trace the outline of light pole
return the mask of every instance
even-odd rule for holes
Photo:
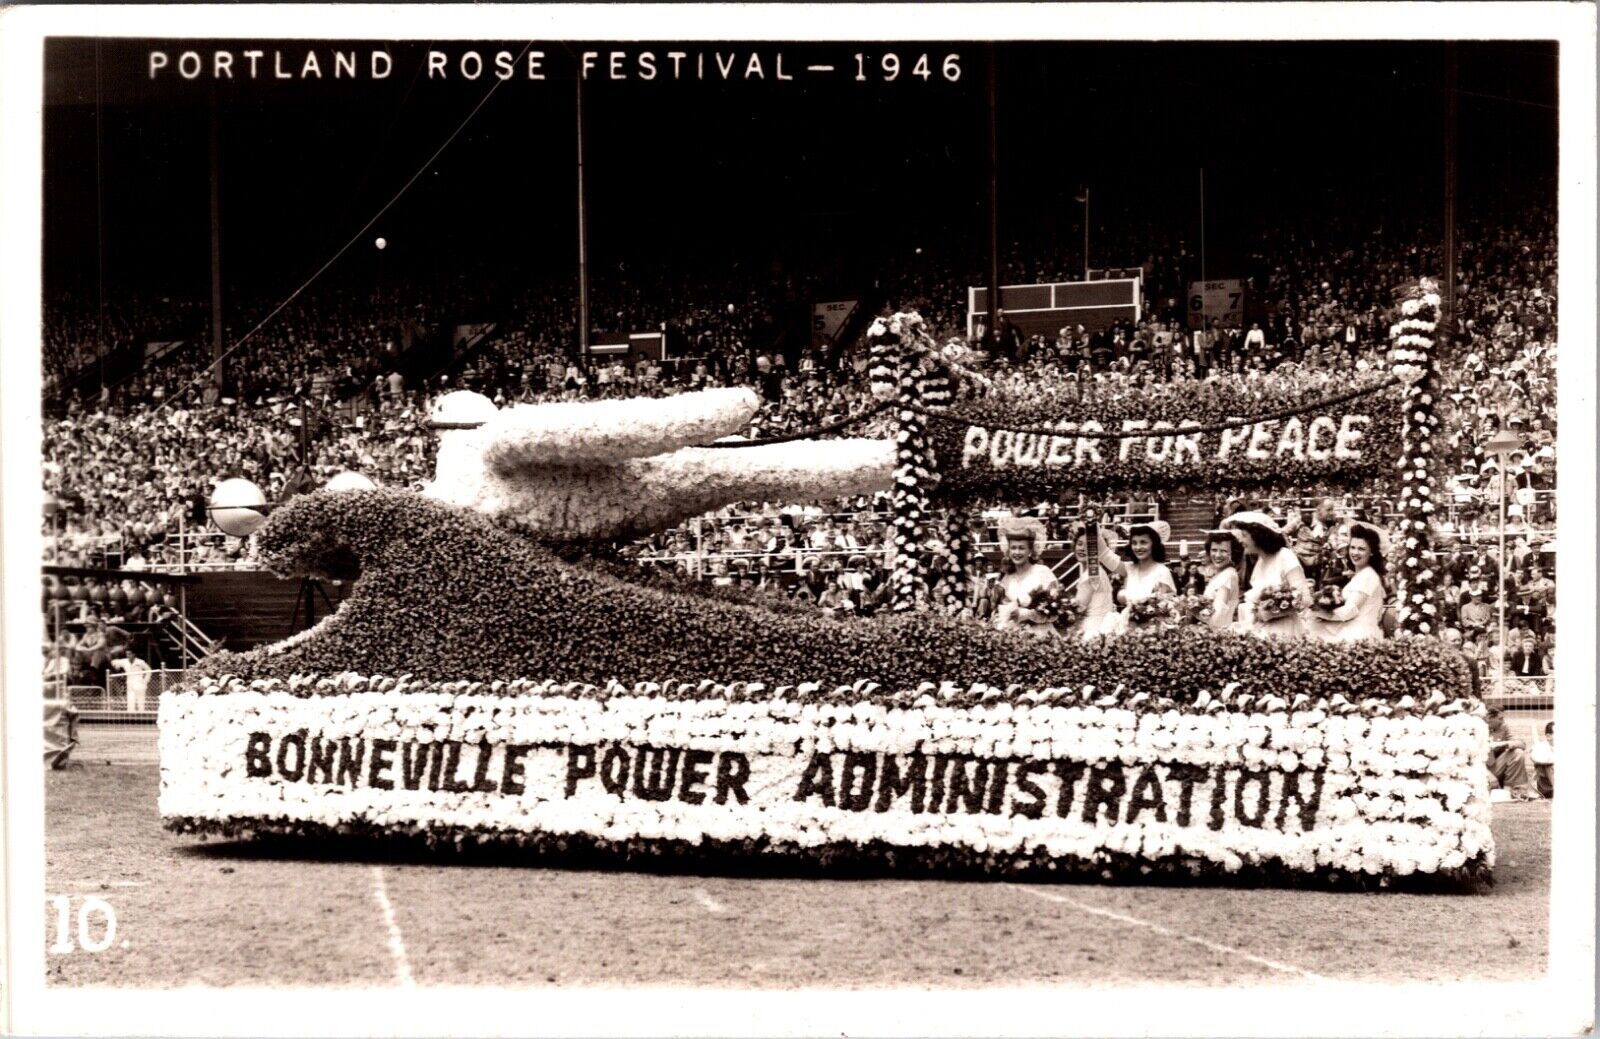
[[[1499,493],[1498,555],[1496,563],[1496,592],[1498,604],[1498,641],[1500,656],[1498,663],[1496,679],[1496,695],[1503,699],[1506,663],[1506,609],[1505,576],[1506,557],[1505,546],[1507,465],[1510,453],[1522,448],[1521,439],[1503,429],[1496,432],[1484,446],[1486,451],[1496,456]]]
[[[1089,229],[1090,211],[1090,192],[1087,186],[1083,186],[1077,194],[1075,200],[1082,203],[1084,207],[1083,229],[1084,237],[1084,279],[1086,283],[1090,279],[1089,241],[1090,235]]]

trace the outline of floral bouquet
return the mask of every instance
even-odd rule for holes
[[[1256,602],[1255,613],[1258,618],[1265,621],[1274,620],[1297,611],[1299,607],[1296,598],[1295,590],[1285,583],[1262,590]]]
[[[1036,588],[1021,605],[1039,614],[1041,619],[1053,623],[1060,621],[1064,611],[1077,608],[1073,603],[1062,595],[1059,586],[1053,586]]]
[[[1069,628],[1080,620],[1083,616],[1083,608],[1074,595],[1069,595],[1058,589],[1051,597],[1051,619],[1060,628]]]
[[[1177,612],[1175,608],[1176,600],[1166,596],[1152,596],[1135,602],[1129,608],[1128,614],[1130,623],[1137,625],[1150,625],[1175,619]]]
[[[1342,606],[1344,602],[1341,588],[1335,584],[1326,584],[1317,589],[1312,599],[1311,608],[1318,611],[1329,612]]]
[[[1215,605],[1211,598],[1203,595],[1191,594],[1179,597],[1175,603],[1175,610],[1180,623],[1201,624],[1208,622],[1214,613]]]

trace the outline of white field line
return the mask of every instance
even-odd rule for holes
[[[1200,946],[1211,951],[1241,958],[1272,970],[1324,983],[1329,979],[1298,967],[1261,957],[1243,950],[1177,931],[1155,923],[1091,905],[1053,892],[1015,884],[1006,884],[1005,886],[1040,899],[1069,906],[1077,910],[1148,930]]]
[[[721,915],[727,912],[726,907],[701,888],[694,888],[693,893],[696,901],[712,915]]]
[[[394,962],[396,983],[402,987],[411,988],[415,985],[403,939],[397,923],[393,907],[387,894],[383,867],[373,865],[373,895],[378,904],[387,929],[389,949]]]
[[[141,881],[109,880],[99,881],[93,880],[75,881],[68,886],[78,889],[128,888],[146,886],[148,882]]]

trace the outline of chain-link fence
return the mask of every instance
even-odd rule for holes
[[[1550,711],[1554,709],[1555,675],[1537,676],[1506,675],[1502,689],[1492,671],[1485,674],[1482,679],[1483,700],[1490,705],[1506,710]]]
[[[187,672],[182,669],[157,669],[113,672],[109,675],[105,686],[66,686],[66,698],[77,711],[80,719],[100,723],[137,725],[154,723],[161,694],[179,684]]]

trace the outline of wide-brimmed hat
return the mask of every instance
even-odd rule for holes
[[[1156,540],[1164,545],[1171,535],[1170,523],[1159,520],[1132,524],[1129,528],[1128,533],[1130,537],[1136,534],[1147,534],[1153,536]]]
[[[1352,534],[1359,529],[1363,529],[1372,533],[1377,539],[1379,552],[1386,557],[1390,554],[1390,540],[1387,532],[1374,524],[1359,520],[1353,520],[1348,523]]]
[[[1045,526],[1039,519],[1030,517],[1011,517],[1001,522],[999,529],[999,537],[1003,552],[1009,553],[1012,542],[1018,540],[1031,541],[1032,550],[1035,556],[1042,554],[1048,537]]]
[[[1233,514],[1225,518],[1221,523],[1224,528],[1247,524],[1257,526],[1282,536],[1283,532],[1277,521],[1267,513],[1253,510],[1245,510]]]

